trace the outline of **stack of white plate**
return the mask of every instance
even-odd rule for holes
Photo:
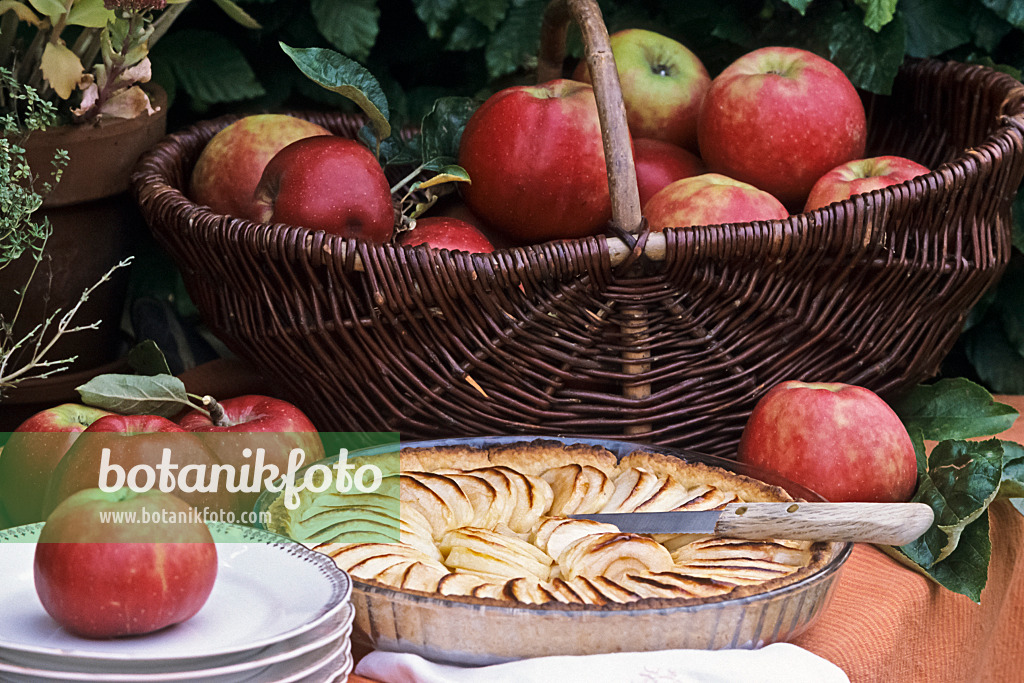
[[[210,523],[217,546],[219,567],[215,586],[206,604],[191,620],[148,635],[95,641],[70,635],[48,616],[36,595],[33,578],[33,556],[42,523],[0,531],[0,682],[73,681],[135,683],[182,681],[202,683],[251,682],[344,682],[353,668],[350,641],[354,611],[350,602],[351,580],[329,558],[269,532],[234,525]]]

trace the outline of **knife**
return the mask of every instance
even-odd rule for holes
[[[700,511],[640,512],[585,514],[568,515],[570,518],[591,520],[613,524],[622,531],[643,534],[710,534],[749,540],[784,539],[795,540],[861,542],[895,545],[903,545],[916,539],[932,525],[934,518],[933,509],[924,503],[871,503],[756,502],[726,504],[723,509]]]

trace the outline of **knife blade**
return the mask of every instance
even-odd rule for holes
[[[569,515],[570,518],[591,520],[613,524],[622,531],[643,534],[677,534],[688,533],[717,535],[750,540],[783,539],[796,540],[856,542],[903,545],[916,539],[932,525],[935,517],[932,508],[922,503],[866,503],[757,502],[753,503],[731,503],[718,510],[579,514]]]

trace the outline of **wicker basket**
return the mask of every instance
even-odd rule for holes
[[[965,314],[1000,276],[1010,255],[1011,203],[1024,173],[1024,87],[1011,77],[979,66],[910,60],[900,71],[891,96],[864,95],[869,125],[868,154],[901,154],[936,169],[925,176],[784,220],[561,241],[481,255],[369,244],[285,225],[264,225],[213,213],[182,194],[202,146],[233,117],[206,121],[169,136],[142,157],[132,178],[134,194],[154,234],[175,260],[204,319],[231,349],[280,383],[281,393],[303,407],[321,430],[391,430],[406,438],[493,434],[619,436],[731,457],[753,403],[774,383],[788,379],[849,382],[889,395],[933,376],[961,330]],[[542,63],[560,59],[569,6],[585,30],[587,56],[596,75],[608,34],[583,3],[556,1],[548,9]],[[637,227],[635,174],[628,153],[611,165],[615,221],[628,231]],[[353,137],[363,121],[342,115],[308,115],[340,135]],[[598,97],[615,118],[622,97],[614,85],[596,86]]]

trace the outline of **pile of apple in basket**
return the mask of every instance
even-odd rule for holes
[[[418,147],[423,163],[392,188],[381,167],[412,156],[393,150],[404,143],[390,132],[386,104],[371,74],[332,50],[282,48],[307,76],[331,90],[353,95],[372,121],[355,140],[333,135],[318,125],[298,118],[270,114],[245,117],[220,131],[204,149],[194,169],[189,190],[192,199],[216,212],[260,222],[282,223],[376,242],[474,252],[600,234],[608,228],[611,206],[598,109],[586,61],[581,61],[570,78],[499,90],[481,103],[440,101],[424,120]],[[743,55],[712,80],[698,56],[676,41],[648,30],[630,29],[610,37],[628,120],[642,210],[652,229],[779,219],[913,178],[930,170],[911,160],[894,156],[865,158],[866,118],[858,92],[839,68],[815,54],[795,48],[765,47]],[[437,174],[423,181],[421,171]]]

